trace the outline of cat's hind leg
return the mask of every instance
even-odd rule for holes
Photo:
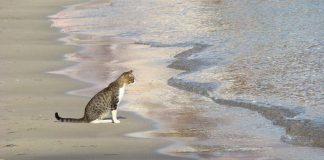
[[[113,123],[120,123],[119,119],[118,121],[117,118],[117,109],[113,110],[111,112]]]
[[[100,123],[111,123],[114,121],[110,119],[97,119],[90,122],[91,123],[97,124]]]

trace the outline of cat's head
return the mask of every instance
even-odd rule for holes
[[[124,72],[120,77],[120,79],[124,85],[126,82],[126,84],[130,84],[135,82],[135,78],[132,72],[134,71],[131,70],[127,72]]]

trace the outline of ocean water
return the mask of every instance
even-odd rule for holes
[[[156,130],[130,134],[127,136],[163,138],[170,141],[170,146],[160,149],[159,153],[202,159],[322,159],[324,155],[324,103],[323,92],[324,76],[323,72],[324,52],[324,3],[320,0],[273,1],[249,0],[236,1],[228,0],[140,0],[136,1],[126,0],[94,0],[86,3],[70,6],[51,17],[54,27],[58,27],[69,36],[62,39],[66,44],[80,46],[81,50],[64,55],[66,60],[79,62],[77,65],[54,72],[93,84],[93,87],[69,92],[76,95],[91,96],[116,78],[122,71],[134,70],[136,83],[128,88],[124,101],[121,105],[121,109],[132,111],[156,122]]]

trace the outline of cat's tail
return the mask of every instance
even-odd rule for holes
[[[78,119],[76,118],[63,118],[59,116],[57,112],[55,112],[55,117],[58,121],[65,122],[79,123],[83,123],[86,122],[84,118],[84,117]]]

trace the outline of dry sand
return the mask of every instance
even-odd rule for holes
[[[123,136],[128,133],[147,130],[153,127],[153,123],[128,112],[120,112],[122,124],[76,124],[55,122],[54,112],[59,112],[62,116],[80,117],[83,113],[83,109],[89,98],[73,96],[64,94],[68,91],[81,88],[89,85],[59,75],[49,74],[47,72],[73,65],[72,62],[63,61],[63,54],[75,51],[77,47],[66,46],[56,40],[65,36],[49,26],[52,25],[46,16],[56,13],[63,8],[59,6],[79,3],[81,0],[64,0],[58,1],[28,0],[22,1],[14,0],[12,1],[0,1],[0,51],[0,119],[0,159],[122,159],[180,159],[157,154],[155,150],[168,143],[163,140],[134,138]]]

